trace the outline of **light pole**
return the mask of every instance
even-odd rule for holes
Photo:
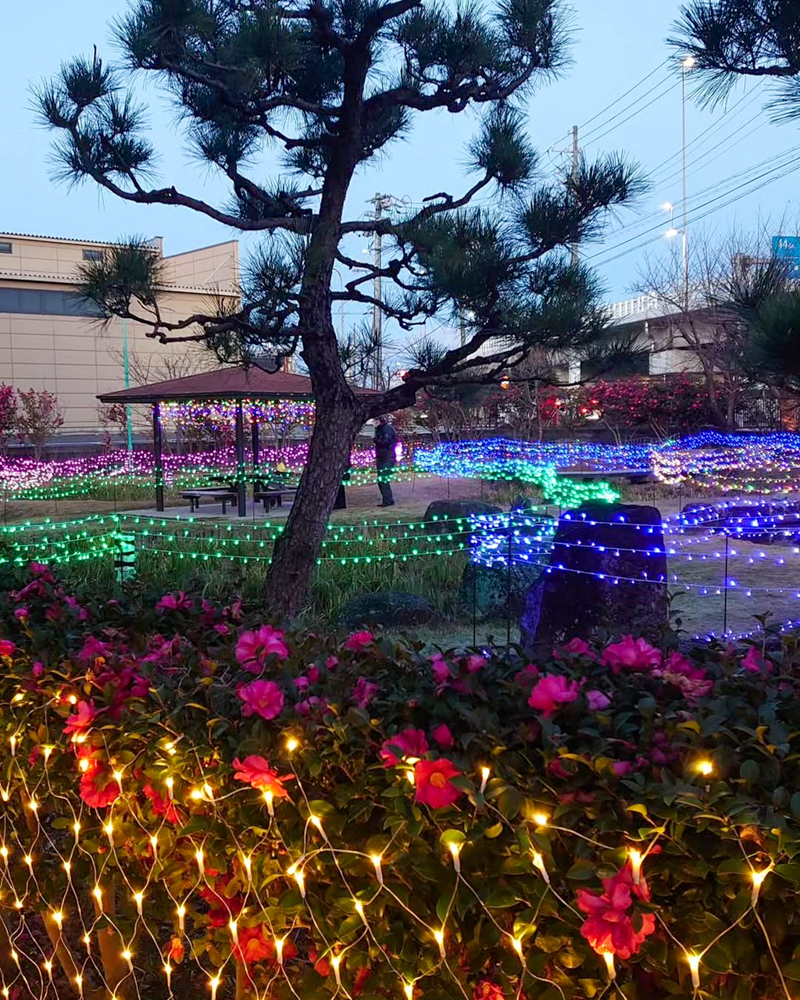
[[[688,252],[688,204],[687,181],[687,140],[686,117],[686,74],[696,65],[696,59],[692,56],[688,56],[681,61],[681,89],[682,111],[682,211],[684,286],[684,309],[688,312],[689,296],[689,275]]]
[[[125,389],[130,389],[130,371],[128,341],[128,320],[123,317],[122,323],[123,357]],[[126,404],[126,413],[127,447],[129,455],[133,452],[132,429],[132,409],[130,404]]]
[[[663,211],[669,211],[670,215],[670,225],[665,234],[666,239],[674,239],[677,235],[682,235],[682,274],[683,278],[682,287],[682,302],[684,311],[688,311],[688,257],[687,234],[685,228],[676,228],[674,224],[674,205],[670,202],[665,202],[662,206]]]

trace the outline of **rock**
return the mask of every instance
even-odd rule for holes
[[[349,600],[340,613],[339,623],[342,628],[353,629],[366,625],[399,626],[425,624],[435,616],[435,610],[427,601],[416,595],[404,592],[387,591],[383,592],[359,594]]]
[[[654,637],[668,622],[667,584],[663,582],[649,583],[644,580],[666,580],[667,570],[661,515],[656,507],[590,502],[575,510],[566,511],[560,518],[549,563],[551,567],[527,593],[521,624],[522,640],[527,645],[549,650],[556,644],[577,636],[588,640],[600,629],[606,628],[616,633],[629,632]]]
[[[460,533],[469,531],[468,519],[470,514],[497,514],[502,513],[502,508],[477,499],[460,501],[442,500],[434,501],[428,507],[422,519],[427,523],[436,518],[436,523],[427,525],[426,529],[429,534],[450,533]]]
[[[501,565],[493,566],[470,562],[464,568],[461,586],[461,599],[465,608],[472,614],[474,605],[478,617],[493,617],[510,613],[516,616],[523,611],[525,603],[525,595],[540,577],[542,570],[541,566],[529,566],[513,565],[509,574],[507,568]]]

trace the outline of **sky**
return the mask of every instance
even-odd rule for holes
[[[531,139],[539,151],[544,175],[565,165],[571,152],[571,126],[579,125],[579,145],[588,159],[615,151],[640,164],[651,185],[632,207],[618,210],[603,241],[582,246],[582,255],[597,268],[609,303],[635,295],[646,255],[667,256],[673,250],[664,233],[671,223],[661,204],[672,201],[681,224],[681,75],[666,39],[680,8],[676,0],[573,0],[571,63],[555,81],[546,81],[527,97],[523,106]],[[120,57],[111,40],[110,22],[128,8],[128,0],[39,0],[35,23],[26,4],[6,4],[3,13],[3,59],[0,63],[0,120],[6,140],[0,163],[0,231],[106,240],[135,236],[163,236],[166,255],[231,239],[231,230],[184,208],[130,205],[88,184],[72,190],[53,180],[52,136],[35,121],[30,88],[55,73],[62,61],[78,54],[90,55],[94,44],[107,61]],[[768,83],[739,83],[724,106],[704,111],[692,99],[692,73],[688,73],[686,103],[689,237],[723,238],[729,231],[749,232],[772,227],[778,236],[779,219],[797,217],[798,126],[772,123],[765,108]],[[375,192],[390,194],[407,205],[444,189],[455,195],[467,188],[463,150],[476,124],[475,116],[440,113],[419,116],[410,134],[355,179],[348,204],[350,217],[361,217]],[[158,181],[218,203],[226,201],[226,185],[187,153],[166,97],[149,82],[138,93],[148,110],[159,159]],[[257,234],[240,235],[244,255],[261,239]],[[366,237],[349,248],[357,255],[370,252]],[[398,358],[406,335],[394,335]],[[360,316],[349,311],[344,323],[356,322]]]

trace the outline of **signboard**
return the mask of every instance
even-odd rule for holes
[[[772,247],[773,255],[779,259],[786,260],[790,274],[800,276],[800,236],[777,236],[772,238]]]

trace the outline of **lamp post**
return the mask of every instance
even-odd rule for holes
[[[130,371],[128,341],[128,320],[123,317],[122,322],[123,357],[125,389],[130,389]],[[133,452],[132,429],[132,409],[130,404],[126,404],[126,413],[127,448],[129,455]]]
[[[688,200],[687,177],[687,140],[686,117],[686,74],[696,65],[696,59],[692,56],[688,56],[681,61],[681,90],[682,112],[682,212],[683,250],[684,284],[684,309],[688,312],[689,294],[688,236]]]
[[[676,228],[674,224],[674,204],[667,202],[662,205],[663,210],[670,212],[670,225],[665,233],[665,237],[670,240],[680,235],[682,236],[682,274],[683,278],[682,287],[682,301],[684,310],[688,312],[688,256],[687,235],[686,228]]]

